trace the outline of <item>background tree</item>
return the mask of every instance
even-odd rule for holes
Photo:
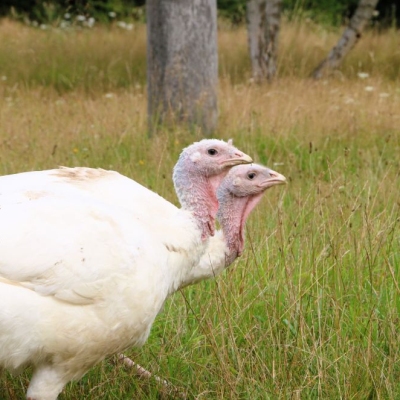
[[[190,125],[200,126],[205,134],[211,133],[216,126],[217,120],[217,84],[218,74],[217,37],[217,9],[215,0],[147,0],[147,58],[148,112],[151,131],[158,123],[170,120],[184,122]]]
[[[252,74],[254,79],[259,82],[266,79],[271,80],[276,73],[277,65],[278,33],[279,35],[281,8],[282,0],[249,0],[247,3],[247,24],[249,47],[252,69]]]
[[[373,14],[373,12],[379,0],[360,0],[357,8],[353,16],[350,20],[350,22],[336,46],[331,50],[327,58],[321,62],[321,63],[314,71],[312,76],[316,79],[320,79],[326,70],[337,68],[338,66],[346,55],[354,46],[361,36],[361,33],[366,25],[370,20]]]

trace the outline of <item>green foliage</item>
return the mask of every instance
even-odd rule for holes
[[[246,17],[246,6],[247,0],[217,0],[217,5],[220,16],[224,17],[231,21],[234,24],[239,24],[244,22]]]
[[[64,14],[70,14],[72,18],[78,16],[93,17],[97,20],[104,22],[110,22],[117,18],[127,18],[142,19],[142,13],[141,9],[144,5],[144,0],[50,0],[46,1],[10,0],[4,0],[0,6],[0,15],[5,15],[10,14],[17,18],[22,19],[28,17],[31,21],[35,21],[39,23],[52,23],[63,18]]]
[[[287,11],[287,15],[292,18],[295,17],[299,17],[310,18],[316,22],[331,25],[339,25],[343,23],[345,19],[349,17],[355,9],[358,3],[358,0],[340,0],[336,1],[326,0],[283,0],[283,9]]]
[[[328,0],[282,0],[282,10],[290,18],[309,18],[319,23],[325,23],[331,25],[340,25],[354,10],[358,3],[358,0],[340,0],[336,1]],[[217,2],[220,15],[226,17],[231,20],[234,24],[243,23],[246,18],[246,0],[219,0]]]
[[[112,22],[114,17],[109,17],[115,13],[119,18],[126,18],[143,19],[145,0],[49,0],[45,1],[19,0],[2,0],[0,7],[0,15],[6,15],[11,13],[15,17],[22,19],[26,17],[39,23],[51,23],[61,19],[66,12],[74,16],[81,15],[87,17],[94,17],[97,21]],[[297,18],[301,17],[308,18],[318,23],[337,26],[343,24],[352,14],[357,6],[359,0],[283,0],[282,7],[285,14],[292,18]],[[234,24],[240,24],[245,22],[247,0],[217,0],[219,15],[229,20]],[[379,15],[374,18],[385,26],[392,25],[400,20],[400,8],[395,0],[381,0],[378,5]]]

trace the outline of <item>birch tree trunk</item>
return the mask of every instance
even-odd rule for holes
[[[349,25],[346,29],[335,47],[330,52],[327,58],[321,62],[321,63],[313,72],[312,76],[316,79],[321,78],[326,70],[337,68],[343,59],[354,46],[359,39],[364,28],[371,18],[374,10],[379,0],[360,0],[360,1],[356,10],[350,21]]]
[[[249,0],[247,3],[247,24],[249,47],[252,66],[252,74],[254,79],[258,82],[262,81],[266,79],[271,80],[276,74],[278,39],[280,24],[281,6],[282,0]]]
[[[217,108],[217,87],[218,73],[216,0],[147,0],[147,71],[148,93],[148,112],[150,132],[161,122],[183,122],[191,126],[196,125],[202,128],[203,133],[208,134],[212,132],[216,126],[218,113]]]

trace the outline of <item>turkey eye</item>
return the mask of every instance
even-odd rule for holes
[[[254,177],[257,175],[253,172],[248,174],[248,178],[251,180],[255,178]]]
[[[218,153],[216,149],[210,148],[212,149],[208,149],[208,154],[212,156],[216,155]]]

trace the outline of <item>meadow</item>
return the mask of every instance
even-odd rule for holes
[[[220,67],[218,139],[233,138],[236,146],[287,177],[289,185],[271,189],[249,219],[246,232],[246,251],[222,276],[182,290],[169,299],[155,323],[146,346],[125,352],[135,361],[171,383],[172,387],[193,399],[400,399],[400,34],[393,30],[367,32],[339,71],[317,82],[308,76],[340,36],[340,31],[304,21],[293,21],[282,26],[278,78],[271,84],[255,85],[251,79],[245,30],[221,22],[219,31]],[[200,138],[200,133],[180,127],[163,127],[150,139],[147,133],[145,70],[145,26],[137,23],[131,31],[112,26],[96,26],[90,30],[35,29],[7,20],[0,21],[0,175],[65,166],[87,166],[118,170],[177,204],[170,173],[182,148]],[[93,368],[82,380],[69,384],[59,399],[151,399],[179,397],[175,391],[167,392],[158,381],[138,379],[135,372],[109,359]],[[30,375],[29,369],[15,378],[6,373],[0,378],[0,400],[23,399]]]

